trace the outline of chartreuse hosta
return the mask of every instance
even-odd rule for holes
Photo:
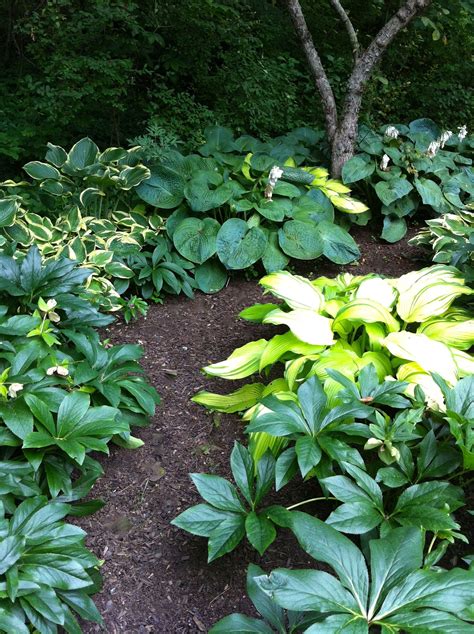
[[[474,370],[474,361],[468,350],[474,342],[474,320],[466,305],[472,292],[457,269],[443,265],[436,265],[392,279],[386,279],[378,275],[356,276],[345,273],[333,279],[322,277],[312,281],[283,271],[267,275],[260,282],[264,289],[282,301],[278,303],[258,304],[243,310],[240,316],[251,321],[287,326],[287,333],[249,343],[235,350],[227,360],[206,366],[203,370],[209,375],[227,379],[242,379],[257,373],[265,375],[276,362],[283,364],[283,377],[267,385],[261,383],[251,384],[226,397],[203,392],[194,397],[194,401],[220,411],[241,411],[253,406],[269,393],[294,389],[305,378],[316,375],[323,381],[326,389],[335,392],[334,380],[328,373],[328,368],[337,370],[352,381],[368,363],[374,366],[380,379],[391,377],[409,383],[407,393],[414,395],[415,386],[421,386],[430,405],[442,408],[442,394],[431,375],[436,372],[452,387],[461,377],[470,375]]]
[[[428,559],[424,557],[423,536],[419,529],[411,527],[394,528],[382,539],[372,539],[363,552],[351,541],[332,527],[317,519],[300,512],[280,514],[279,522],[292,530],[303,550],[316,560],[330,567],[331,573],[320,570],[297,570],[277,569],[266,575],[256,566],[250,566],[247,581],[248,594],[263,619],[252,618],[242,614],[234,614],[223,619],[210,630],[210,634],[258,632],[264,634],[278,633],[333,634],[392,634],[397,633],[420,634],[465,634],[474,632],[474,571],[455,568],[449,571],[431,568]]]

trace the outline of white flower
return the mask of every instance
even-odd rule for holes
[[[439,141],[438,140],[430,143],[427,152],[428,157],[433,158],[435,157],[441,145]]]
[[[390,157],[386,154],[384,154],[380,163],[380,169],[383,171],[387,171],[388,165],[390,161]]]
[[[53,366],[49,368],[48,368],[46,372],[47,375],[50,376],[57,374],[56,375],[65,377],[69,375],[68,369],[62,366]]]
[[[441,135],[439,139],[439,143],[441,148],[444,148],[445,145],[448,140],[453,136],[453,132],[448,130],[449,131],[444,131]]]
[[[264,194],[267,199],[272,199],[273,190],[279,180],[283,174],[283,170],[277,166],[273,166],[269,173],[268,182],[266,189]]]
[[[22,390],[23,390],[23,384],[17,383],[11,383],[8,389],[8,395],[12,398],[16,398],[17,394]]]
[[[399,135],[399,131],[393,126],[388,126],[385,131],[385,136],[390,139],[397,139]]]
[[[464,124],[463,126],[458,127],[458,137],[460,142],[462,142],[466,137],[468,133],[467,128],[468,127]]]

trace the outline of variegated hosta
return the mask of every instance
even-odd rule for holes
[[[464,305],[473,291],[465,284],[461,273],[452,266],[437,265],[404,275],[397,279],[386,279],[378,275],[355,276],[345,273],[333,279],[322,277],[312,281],[286,272],[268,274],[260,282],[264,289],[284,303],[257,304],[242,311],[241,317],[250,321],[288,326],[287,332],[249,343],[235,350],[227,360],[206,366],[204,373],[226,379],[243,379],[257,373],[265,376],[277,361],[284,365],[283,376],[269,384],[253,383],[226,397],[205,392],[198,393],[193,400],[210,408],[222,411],[242,411],[256,406],[264,396],[274,392],[295,391],[302,380],[314,375],[324,382],[327,393],[335,397],[339,388],[328,374],[328,369],[334,369],[354,380],[365,366],[373,364],[380,379],[390,377],[409,382],[408,392],[414,395],[417,386],[421,386],[430,408],[443,409],[442,394],[431,374],[437,374],[453,387],[460,378],[474,373],[474,359],[468,352],[474,341],[474,318]]]

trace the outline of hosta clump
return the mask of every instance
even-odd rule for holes
[[[474,146],[473,137],[441,130],[431,119],[417,119],[408,125],[383,126],[377,133],[364,126],[360,127],[358,143],[359,153],[344,165],[342,177],[345,184],[359,183],[358,188],[372,210],[380,208],[384,219],[382,237],[390,242],[395,242],[404,236],[407,229],[406,218],[413,215],[421,208],[427,208],[438,214],[450,213],[457,214],[474,198],[474,177],[470,155]]]
[[[434,252],[432,258],[434,262],[448,264],[456,267],[462,271],[468,283],[474,283],[474,212],[466,208],[454,214],[445,214],[438,218],[426,221],[427,227],[415,236],[409,243],[416,245],[430,246]]]
[[[84,545],[85,532],[78,527],[62,521],[71,510],[67,504],[47,501],[45,497],[38,496],[23,501],[13,512],[6,514],[0,505],[0,630],[7,633],[26,634],[32,631],[43,632],[57,632],[59,627],[72,634],[82,631],[76,617],[99,623],[103,620],[89,595],[98,590],[94,579],[100,562]]]
[[[391,377],[408,383],[408,394],[415,395],[416,386],[422,387],[430,406],[435,408],[442,405],[442,393],[430,374],[437,373],[452,387],[461,378],[473,373],[474,361],[467,351],[474,341],[474,320],[462,303],[472,292],[457,269],[443,265],[436,265],[390,280],[375,275],[357,276],[342,274],[334,279],[322,277],[313,281],[285,272],[272,273],[261,280],[262,287],[284,302],[279,304],[258,304],[241,312],[243,318],[253,321],[287,326],[289,330],[270,339],[260,339],[235,350],[227,360],[204,367],[208,375],[229,379],[242,379],[258,372],[265,373],[277,362],[283,365],[283,376],[267,385],[259,383],[246,386],[236,393],[238,398],[247,395],[239,409],[235,393],[223,398],[203,391],[192,399],[213,409],[241,411],[256,405],[264,396],[281,391],[293,391],[303,379],[315,375],[323,382],[326,391],[336,393],[344,388],[328,370],[337,370],[349,379],[354,380],[365,366],[372,364],[380,380]]]
[[[206,276],[221,288],[226,279],[225,270],[246,269],[260,260],[268,272],[286,267],[290,258],[309,260],[323,255],[340,264],[355,260],[360,255],[357,246],[345,229],[336,224],[335,209],[348,214],[363,214],[367,207],[349,197],[349,188],[329,178],[327,170],[311,166],[310,147],[314,132],[302,128],[266,144],[249,136],[235,138],[229,129],[214,127],[205,131],[206,143],[199,148],[199,154],[184,155],[172,150],[157,163],[150,166],[151,176],[137,187],[137,193],[145,202],[161,210],[173,210],[167,221],[167,231],[180,255],[195,264],[197,277]]]
[[[303,632],[307,634],[354,632],[354,634],[373,634],[380,631],[418,634],[422,632],[436,632],[444,634],[454,634],[473,631],[472,598],[474,594],[474,571],[457,568],[450,570],[432,569],[429,561],[424,558],[423,537],[419,529],[407,527],[392,530],[382,539],[370,540],[368,549],[362,553],[355,544],[332,527],[317,519],[303,513],[295,512],[281,516],[282,524],[291,528],[303,550],[316,560],[330,566],[331,573],[318,570],[296,570],[278,569],[267,575],[256,576],[252,568],[252,599],[266,621],[260,621],[237,613],[225,618],[211,629],[212,634],[223,632]],[[303,622],[287,629],[283,609],[297,614]],[[270,598],[272,603],[262,601],[253,588],[256,587]]]

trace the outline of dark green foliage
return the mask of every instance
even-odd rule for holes
[[[35,158],[51,138],[65,146],[88,134],[102,145],[123,144],[126,139],[142,134],[146,121],[152,122],[147,143],[154,151],[178,138],[195,147],[207,125],[218,123],[259,135],[271,135],[300,125],[322,126],[322,110],[300,47],[282,3],[256,0],[212,0],[203,5],[200,0],[186,0],[181,2],[106,0],[57,0],[50,2],[5,0],[0,31],[2,70],[0,109],[0,152],[6,162]],[[472,46],[472,5],[462,0],[439,0],[389,48],[382,64],[367,88],[363,117],[372,125],[429,116],[450,128],[473,120],[473,105],[467,52]],[[344,28],[328,1],[308,0],[303,7],[338,98],[343,93],[350,62],[350,49]],[[398,1],[347,0],[346,4],[364,46],[399,5]]]

